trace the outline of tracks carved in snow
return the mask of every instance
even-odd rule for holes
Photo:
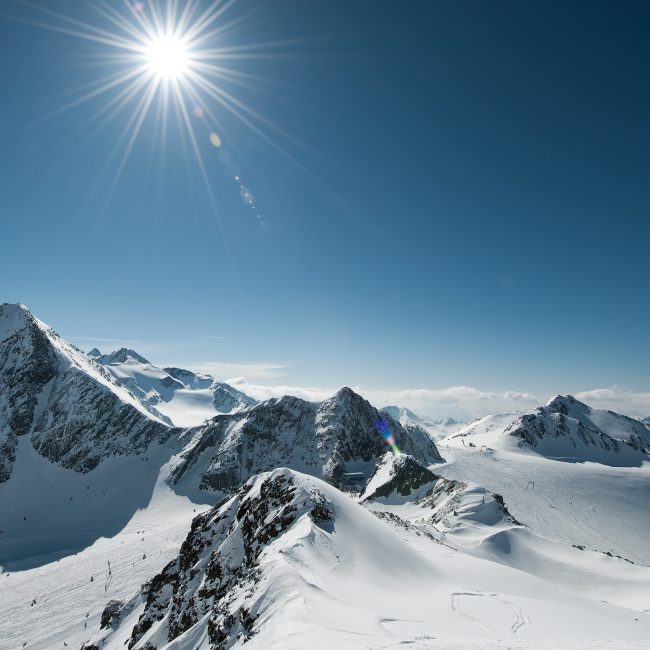
[[[520,631],[530,620],[522,608],[506,599],[502,594],[477,591],[465,591],[451,593],[451,607],[454,612],[468,619],[482,627],[485,631],[492,632],[498,632],[486,623],[481,617],[473,616],[462,610],[460,604],[461,597],[469,598],[467,597],[490,598],[509,607],[515,616],[515,620],[510,627],[510,631],[514,634],[518,634]]]

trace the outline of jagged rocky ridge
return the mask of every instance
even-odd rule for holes
[[[367,401],[348,388],[342,388],[330,399],[316,403],[289,396],[270,400],[231,415],[218,416],[195,432],[172,476],[173,482],[179,482],[191,470],[193,474],[200,473],[200,488],[219,491],[230,491],[255,474],[283,466],[323,478],[335,486],[345,487],[349,473],[363,474],[368,478],[387,447],[375,427],[381,416]],[[408,430],[391,419],[391,429],[400,448],[427,463],[443,461],[435,444],[424,430],[416,427]]]
[[[104,630],[83,647],[98,648],[121,622],[140,602],[145,601],[144,610],[131,630],[128,648],[151,648],[166,644],[182,636],[189,647],[195,631],[199,636],[206,629],[210,647],[221,650],[231,646],[237,641],[244,642],[256,633],[256,624],[262,597],[260,588],[263,575],[261,555],[270,551],[274,541],[300,522],[305,527],[331,533],[334,523],[334,507],[322,492],[289,469],[277,469],[272,472],[251,478],[232,496],[193,520],[192,527],[176,559],[171,562],[142,589],[141,595],[124,604],[117,602],[110,603],[102,618]]]
[[[154,442],[161,443],[169,439],[174,432],[127,391],[116,383],[107,372],[37,319],[22,305],[3,304],[0,308],[0,482],[8,480],[15,460],[19,437],[28,436],[35,450],[49,460],[79,472],[91,471],[104,458],[118,454],[139,454]]]

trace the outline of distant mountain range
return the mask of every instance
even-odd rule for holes
[[[197,425],[216,415],[235,411],[257,403],[254,399],[224,382],[217,381],[211,376],[173,367],[159,368],[133,350],[125,348],[103,355],[95,347],[88,355],[96,362],[102,365],[119,383],[127,388],[162,419],[175,426],[192,426]]]
[[[596,410],[568,395],[525,413],[498,413],[465,425],[448,418],[436,421],[395,406],[378,409],[347,387],[319,403],[288,396],[259,402],[215,378],[179,368],[155,366],[134,350],[82,353],[20,305],[0,305],[0,570],[5,588],[0,604],[0,645],[9,649],[65,647],[177,650],[184,648],[286,648],[465,647],[512,645],[523,634],[528,649],[541,650],[566,639],[577,648],[582,639],[607,639],[620,647],[641,648],[650,636],[647,601],[650,590],[647,502],[650,497],[650,424],[609,411]],[[390,452],[381,433],[388,429],[401,453]]]
[[[390,415],[396,421],[406,428],[411,427],[417,427],[424,428],[436,440],[441,439],[461,428],[465,423],[458,421],[451,417],[447,417],[437,420],[425,416],[421,416],[404,407],[392,406],[388,406],[381,409],[383,413]]]

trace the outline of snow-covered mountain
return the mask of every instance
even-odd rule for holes
[[[527,649],[602,647],[617,650],[646,647],[650,632],[650,521],[646,515],[650,491],[647,426],[637,420],[591,408],[569,396],[555,398],[539,410],[489,415],[434,443],[428,420],[406,410],[377,409],[347,387],[319,404],[289,397],[248,404],[221,384],[224,407],[233,399],[233,410],[192,428],[170,428],[159,406],[173,404],[178,394],[217,396],[215,379],[179,368],[157,368],[131,349],[84,355],[19,305],[0,306],[0,465],[4,470],[0,497],[0,647],[10,650],[64,647],[195,650],[213,648],[373,648],[377,647]],[[403,453],[395,457],[377,431],[378,419],[386,420]]]
[[[650,457],[650,426],[629,417],[614,412],[594,409],[570,396],[558,396],[550,400],[546,405],[524,413],[509,413],[486,416],[445,439],[445,444],[486,447],[490,449],[506,449],[515,446],[551,458],[576,462],[592,461],[615,466],[639,465]]]
[[[53,330],[33,316],[23,305],[2,304],[0,312],[0,483],[10,478],[21,438],[27,438],[34,450],[47,459],[78,472],[89,472],[103,459],[114,455],[143,453],[151,444],[165,442],[173,432],[153,410],[149,409],[117,382],[104,369],[57,335]]]
[[[382,407],[381,412],[388,414],[394,420],[398,422],[405,428],[415,427],[419,427],[429,432],[432,437],[437,441],[455,432],[464,426],[464,423],[458,421],[451,417],[447,417],[437,420],[419,415],[407,408],[395,406]]]
[[[270,400],[230,415],[218,416],[205,425],[191,431],[191,436],[172,475],[177,484],[189,476],[192,482],[199,481],[203,489],[221,491],[234,489],[254,474],[283,466],[324,478],[335,485],[342,486],[349,483],[362,484],[372,473],[378,458],[383,455],[386,445],[375,428],[382,415],[364,399],[349,388],[342,388],[330,399],[316,403],[289,396]],[[435,444],[427,433],[419,427],[407,429],[391,419],[393,433],[400,448],[427,463],[442,462]]]
[[[216,415],[235,411],[257,403],[254,399],[224,382],[217,381],[213,377],[174,367],[159,368],[133,350],[125,348],[103,355],[95,348],[87,354],[107,369],[114,378],[169,423],[185,427],[195,426]]]
[[[282,468],[253,477],[229,499],[196,518],[176,558],[131,597],[108,604],[101,618],[101,628],[84,646],[87,650],[99,648],[222,649],[235,647],[301,649],[401,647],[404,643],[419,648],[588,647],[574,639],[605,638],[640,649],[650,631],[648,617],[569,589],[559,587],[541,578],[459,550],[431,524],[410,522],[389,512],[368,510],[332,486],[316,478]],[[501,531],[520,525],[507,519],[507,512],[500,501],[484,499],[466,517],[496,513]],[[627,580],[634,572],[620,560],[606,557],[609,571],[621,569]],[[443,490],[435,504],[422,507],[424,513],[451,499]],[[634,591],[639,595],[650,581],[650,570]],[[459,519],[464,515],[448,506],[450,516]],[[611,576],[601,568],[597,577]],[[558,646],[554,639],[569,640]]]

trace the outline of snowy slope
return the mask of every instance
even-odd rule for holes
[[[34,472],[44,472],[41,483],[31,485],[32,492],[39,492],[42,508],[38,510],[28,491],[28,503],[20,500],[19,493],[30,485],[28,476],[9,497],[14,501],[13,506],[0,497],[0,520],[5,528],[0,538],[0,647],[4,650],[48,650],[67,647],[78,649],[99,627],[101,614],[109,600],[127,598],[175,557],[194,517],[206,507],[174,494],[166,485],[164,475],[152,476],[151,466],[135,458],[113,458],[87,475],[81,475],[45,462],[35,454]],[[20,539],[3,540],[18,527],[25,549],[20,548]],[[26,552],[39,555],[9,562],[8,557],[22,557]],[[13,479],[5,487],[12,487]]]
[[[519,522],[509,510],[503,497],[473,483],[461,482],[430,475],[430,481],[411,491],[400,489],[414,476],[420,476],[427,470],[422,465],[418,468],[415,460],[398,457],[385,459],[383,476],[373,476],[372,492],[368,489],[361,502],[400,531],[435,539],[465,553],[518,569],[587,598],[611,603],[642,612],[647,607],[650,590],[650,568],[600,552],[550,541]]]
[[[49,327],[37,319],[22,305],[3,304],[0,308],[0,448],[2,455],[0,462],[0,482],[8,480],[15,462],[19,438],[26,435],[40,455],[63,466],[84,472],[94,469],[103,459],[116,454],[142,453],[150,444],[167,440],[173,431],[132,394],[112,378],[110,374],[80,351],[62,339]]]
[[[85,647],[182,649],[225,648],[384,648],[409,646],[422,648],[477,647],[591,647],[587,639],[610,639],[599,647],[642,648],[650,633],[650,618],[638,612],[593,600],[507,566],[458,552],[423,535],[393,526],[323,481],[283,468],[250,479],[231,499],[196,518],[177,558],[126,602],[113,606],[104,626]]]
[[[378,459],[383,455],[386,445],[374,426],[382,417],[368,402],[348,388],[343,388],[328,400],[316,404],[291,396],[270,400],[231,415],[218,416],[205,426],[187,433],[193,437],[187,444],[173,475],[174,481],[179,484],[189,479],[193,484],[199,481],[202,488],[208,490],[228,490],[236,488],[254,474],[283,466],[325,478],[336,485],[345,485],[352,474],[362,479],[370,476]],[[442,461],[434,443],[424,430],[417,428],[409,431],[392,421],[396,441],[403,450],[428,463]]]
[[[133,350],[122,348],[109,354],[101,355],[97,349],[93,349],[92,357],[105,368],[119,383],[126,387],[144,403],[148,405],[171,424],[184,427],[196,426],[218,414],[229,413],[254,404],[255,400],[227,384],[216,380],[212,377],[177,368],[159,368]]]

